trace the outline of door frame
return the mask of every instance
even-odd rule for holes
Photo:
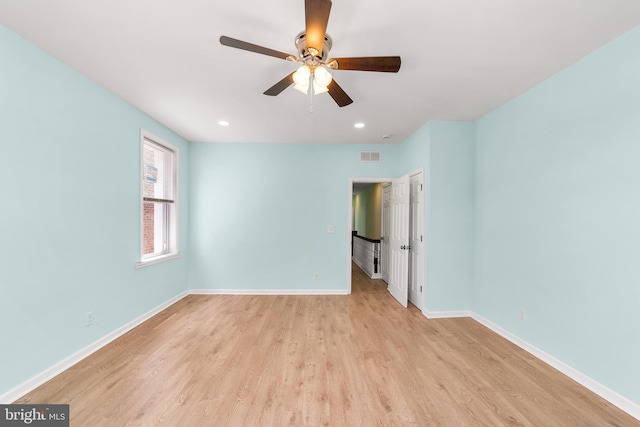
[[[423,166],[408,173],[411,176],[422,172],[423,176],[423,214],[424,218],[423,233],[425,237],[422,249],[423,249],[422,265],[424,293],[423,294],[423,302],[421,310],[423,314],[425,313],[427,292],[429,279],[427,260],[428,256],[428,249],[431,232],[429,221],[430,191],[430,179]],[[347,294],[352,294],[352,276],[351,272],[352,264],[352,256],[351,252],[353,221],[353,183],[376,183],[391,182],[398,177],[391,178],[385,177],[366,178],[360,177],[350,177],[348,180],[348,224],[346,236],[347,242],[347,247],[346,251],[347,259],[347,275],[348,279]]]
[[[426,191],[424,175],[424,171],[420,171],[409,174],[410,183],[415,182],[414,177],[421,176],[417,182],[417,183],[421,185],[421,201],[419,205],[418,213],[420,214],[421,224],[419,227],[422,237],[419,242],[412,241],[413,231],[411,232],[410,239],[410,245],[413,251],[415,245],[417,246],[421,255],[418,259],[419,260],[417,268],[418,275],[417,279],[420,284],[422,289],[420,290],[419,295],[416,295],[419,305],[412,301],[411,298],[413,285],[411,278],[411,272],[409,278],[409,301],[421,310],[423,310],[424,302],[424,298],[426,286],[425,281],[425,273],[424,269],[426,256],[425,253],[426,236],[425,227],[426,223],[425,218],[425,199]],[[412,196],[410,203],[411,205],[410,210],[412,216],[414,200]],[[410,273],[413,267],[410,261]],[[413,189],[411,189],[412,193],[413,196]]]
[[[356,183],[372,183],[370,184],[389,182],[393,181],[393,178],[359,178],[353,177],[348,179],[348,230],[347,237],[348,241],[347,252],[347,273],[348,281],[347,294],[352,294],[352,275],[351,271],[352,267],[352,256],[351,252],[353,223],[353,184]]]
[[[385,183],[382,187],[382,196],[381,229],[381,240],[380,251],[381,257],[380,262],[382,279],[388,284],[389,282],[389,257],[390,231],[389,229],[391,225],[387,217],[390,217],[391,211],[391,199],[392,183]],[[385,203],[388,203],[388,209],[385,215]],[[385,225],[387,225],[386,229],[385,231]]]

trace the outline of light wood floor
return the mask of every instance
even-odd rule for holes
[[[405,425],[480,426],[522,425],[529,426],[639,426],[639,422],[471,319],[428,320],[414,306],[404,310],[387,292],[385,282],[369,279],[355,266],[352,296],[188,296],[24,397],[18,403],[70,403],[71,426],[132,426],[161,424],[171,426],[342,426]]]

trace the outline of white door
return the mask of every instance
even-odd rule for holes
[[[408,306],[408,276],[409,249],[409,213],[410,187],[409,176],[407,175],[392,181],[391,200],[391,225],[389,275],[388,288],[390,292],[404,307]]]
[[[390,233],[391,219],[390,215],[391,199],[391,184],[385,184],[382,189],[382,211],[381,252],[380,259],[382,279],[389,284],[389,273]]]
[[[410,248],[409,253],[409,301],[418,308],[422,310],[423,302],[423,286],[424,282],[423,257],[423,231],[424,225],[423,204],[424,200],[423,191],[423,174],[421,172],[410,177],[410,235],[409,244]]]

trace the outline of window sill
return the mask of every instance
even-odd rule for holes
[[[136,262],[135,267],[137,269],[160,263],[166,261],[180,257],[180,252],[176,253],[163,255],[152,258],[146,260],[142,260],[138,262]]]

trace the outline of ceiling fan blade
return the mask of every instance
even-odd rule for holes
[[[325,35],[331,8],[332,4],[331,0],[305,0],[306,45],[307,49],[314,48],[317,52],[316,56],[322,57],[322,53]]]
[[[386,56],[382,57],[364,57],[342,58],[335,58],[331,59],[327,62],[332,69],[343,70],[374,71],[377,72],[387,72],[396,73],[399,71],[401,64],[401,58],[398,56]],[[334,60],[336,65],[334,67]]]
[[[278,58],[287,60],[286,59],[292,55],[271,49],[243,41],[225,36],[220,36],[220,43],[223,45],[235,48],[257,53]]]
[[[348,105],[352,103],[353,101],[339,85],[333,79],[328,86],[328,94],[332,97],[339,107],[343,107]]]
[[[294,71],[270,88],[265,91],[264,95],[272,96],[276,96],[278,95],[287,88],[294,83],[293,78]]]

